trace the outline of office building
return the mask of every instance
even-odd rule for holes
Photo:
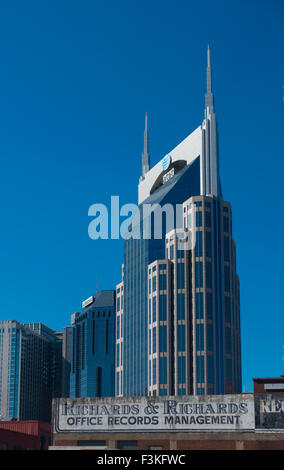
[[[154,395],[221,394],[241,392],[240,312],[239,303],[239,281],[236,271],[236,249],[232,234],[232,210],[230,204],[223,200],[219,171],[218,138],[217,125],[211,81],[210,51],[208,47],[207,62],[207,88],[205,96],[205,115],[202,124],[151,169],[148,145],[148,117],[145,122],[144,149],[142,156],[142,173],[138,188],[138,198],[140,218],[133,219],[133,233],[142,232],[145,222],[145,206],[151,205],[154,209],[150,219],[151,234],[150,238],[134,237],[125,240],[124,253],[124,278],[117,288],[117,293],[123,289],[123,310],[117,310],[117,316],[123,316],[123,322],[117,334],[116,342],[119,346],[116,361],[116,396]],[[155,237],[153,225],[157,211],[155,204],[172,206],[173,216],[169,223],[163,219],[161,225],[161,238]],[[194,249],[178,250],[177,234],[181,229],[194,234],[195,244]]]
[[[16,418],[20,420],[40,420],[49,422],[51,418],[51,405],[52,397],[62,397],[60,383],[61,377],[57,371],[61,366],[61,354],[58,354],[58,340],[55,332],[41,323],[24,324],[14,321],[0,321],[0,415],[2,420]]]
[[[115,388],[115,291],[111,290],[104,290],[85,300],[82,304],[82,311],[74,313],[71,318],[72,328],[72,353],[70,383],[70,397],[110,397],[114,396]]]

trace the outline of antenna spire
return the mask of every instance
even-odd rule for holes
[[[146,111],[145,116],[145,121],[144,140],[144,149],[142,155],[142,178],[144,178],[146,173],[149,171],[150,167],[150,162],[149,147],[149,143],[148,124],[148,115]]]
[[[212,111],[214,108],[214,102],[212,90],[212,80],[211,67],[210,48],[208,44],[207,55],[207,68],[206,72],[207,80],[207,89],[205,97],[205,106],[207,109],[208,105]]]

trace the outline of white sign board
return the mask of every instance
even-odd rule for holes
[[[255,426],[254,403],[253,396],[248,394],[241,395],[209,396],[161,397],[150,397],[90,399],[83,398],[73,399],[54,399],[54,432],[159,432],[163,431],[170,432],[237,431],[254,430]]]

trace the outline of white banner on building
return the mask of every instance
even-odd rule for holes
[[[237,431],[254,430],[255,426],[254,401],[252,395],[246,394],[241,395],[209,396],[161,397],[110,398],[100,399],[91,398],[65,399],[54,399],[54,432],[159,432],[163,431],[170,432]]]

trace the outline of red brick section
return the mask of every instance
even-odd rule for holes
[[[38,443],[38,437],[4,429],[0,429],[0,450],[26,450],[28,449],[39,450]]]
[[[51,427],[50,423],[46,423],[41,421],[21,421],[14,420],[10,421],[0,421],[0,429],[3,440],[4,433],[6,432],[7,440],[12,439],[12,434],[14,435],[15,441],[20,440],[23,446],[28,446],[23,448],[31,447],[37,450],[43,449],[47,450],[50,444],[51,436]],[[30,446],[26,438],[30,438]],[[22,436],[26,437],[24,440]]]
[[[279,376],[281,377],[265,378],[253,378],[254,386],[254,393],[257,394],[264,394],[266,393],[271,394],[284,393],[284,390],[274,389],[267,390],[264,388],[265,384],[284,384],[284,375]]]

